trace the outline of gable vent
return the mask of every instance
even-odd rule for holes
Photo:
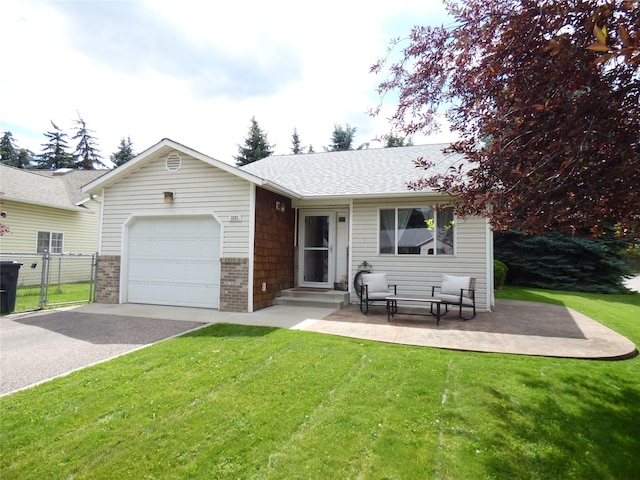
[[[178,153],[174,152],[169,155],[166,159],[166,169],[170,172],[176,172],[180,169],[182,162],[182,158]]]

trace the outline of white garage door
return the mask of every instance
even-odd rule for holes
[[[149,217],[136,219],[128,229],[128,263],[127,302],[134,303],[212,308],[219,308],[220,270],[220,225],[212,216],[184,216],[182,217]]]

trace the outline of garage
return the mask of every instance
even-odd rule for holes
[[[217,220],[209,215],[138,217],[128,225],[127,242],[126,302],[146,304],[209,308],[219,308],[221,227]]]

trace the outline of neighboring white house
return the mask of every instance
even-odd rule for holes
[[[0,190],[3,210],[7,211],[7,218],[1,220],[9,227],[9,232],[0,238],[0,253],[42,253],[45,248],[51,253],[95,254],[98,247],[98,235],[100,202],[94,197],[81,191],[81,187],[104,174],[106,170],[85,170],[63,169],[55,171],[43,170],[24,170],[0,164]]]
[[[476,295],[478,310],[489,310],[493,304],[492,233],[485,217],[455,218],[449,206],[453,200],[432,191],[410,191],[405,184],[423,175],[413,163],[420,156],[435,163],[434,171],[442,172],[463,162],[461,157],[442,153],[445,144],[295,155],[272,156],[241,168],[224,163],[166,138],[127,163],[85,186],[83,192],[102,197],[98,272],[97,301],[105,303],[140,303],[202,307],[236,311],[253,311],[273,304],[276,297],[286,288],[330,288],[342,281],[350,285],[360,265],[365,261],[383,273],[406,295],[430,294],[430,285],[439,285],[443,273],[476,276]]]

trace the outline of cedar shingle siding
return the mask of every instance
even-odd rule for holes
[[[253,285],[254,309],[260,309],[274,304],[274,300],[279,294],[281,290],[293,287],[294,275],[294,253],[293,249],[294,235],[294,211],[291,207],[291,202],[284,197],[260,188],[256,188],[256,216],[254,258],[254,280]],[[277,211],[275,207],[277,201],[285,204],[285,212]],[[266,290],[262,291],[262,283],[266,283]]]

